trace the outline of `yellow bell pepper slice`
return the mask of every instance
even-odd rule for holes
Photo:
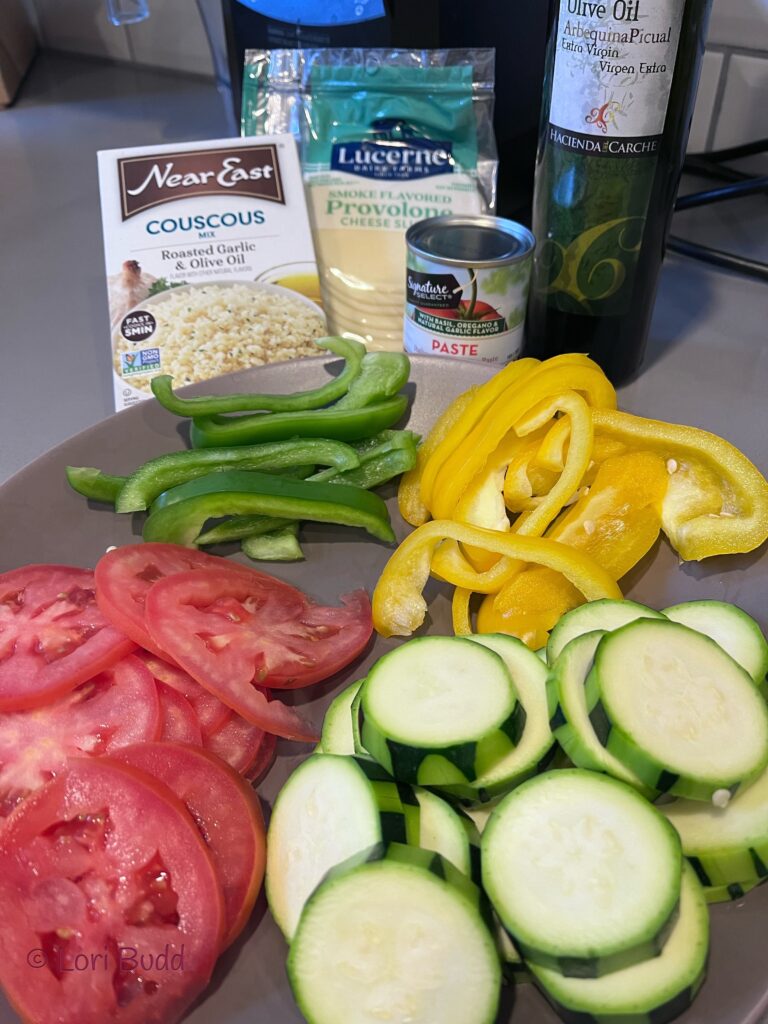
[[[669,473],[669,483],[661,510],[661,526],[673,547],[683,560],[699,560],[717,555],[749,552],[760,546],[768,537],[768,481],[746,456],[726,440],[698,428],[647,419],[612,410],[603,409],[594,411],[595,430],[599,436],[617,440],[632,448],[650,450],[658,454],[665,460]]]
[[[606,570],[617,581],[648,552],[659,536],[661,525],[661,505],[667,489],[669,477],[664,461],[659,455],[649,452],[635,452],[609,459],[601,465],[591,488],[558,521],[547,534],[549,538],[585,552]],[[573,594],[562,587],[562,578],[543,581],[533,569],[527,569],[508,581],[488,605],[481,608],[484,623],[491,614],[518,619],[538,604],[537,589],[544,596],[544,582],[550,589],[549,601],[555,616],[553,622],[573,606]]]
[[[422,475],[427,462],[463,414],[473,400],[480,386],[472,386],[457,397],[442,413],[427,436],[418,447],[415,467],[401,476],[397,494],[399,511],[405,521],[414,526],[418,526],[428,521],[430,517],[429,509],[423,504],[420,494]]]
[[[499,609],[497,600],[491,595],[484,598],[478,610],[477,631],[481,633],[502,632],[515,636],[534,650],[545,645],[551,630],[564,613],[585,602],[577,588],[560,574],[541,566],[532,566],[516,576],[508,586],[514,589],[515,601],[506,612]]]
[[[434,551],[445,538],[480,547],[508,558],[545,566],[560,573],[580,591],[586,600],[605,598],[621,599],[621,591],[607,573],[588,556],[556,541],[500,533],[450,521],[435,520],[419,527],[403,541],[388,561],[374,591],[372,601],[374,627],[383,636],[410,635],[423,624],[427,609],[422,593],[429,577]]]
[[[549,365],[549,361],[530,374],[519,386],[503,392],[487,410],[482,419],[458,444],[436,474],[431,501],[425,501],[437,519],[451,518],[457,503],[471,480],[482,468],[488,457],[515,423],[542,401],[567,390],[583,392],[591,405],[615,407],[615,390],[597,365]]]
[[[452,601],[452,619],[454,634],[458,636],[467,636],[473,633],[471,622],[470,603],[472,595],[472,591],[459,587],[455,587]]]

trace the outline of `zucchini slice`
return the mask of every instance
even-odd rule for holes
[[[525,716],[523,731],[516,747],[510,741],[508,752],[496,765],[469,785],[442,785],[440,791],[455,798],[472,803],[486,803],[507,792],[548,764],[556,749],[549,723],[546,689],[547,669],[538,656],[517,639],[503,634],[479,634],[466,638],[495,652],[503,659],[512,678]]]
[[[572,769],[550,772],[524,783],[501,802],[482,834],[482,865],[484,886],[496,912],[526,960],[576,977],[599,977],[659,954],[677,917],[682,859],[679,837],[663,816],[632,788],[605,775]]]
[[[743,899],[746,895],[749,892],[759,884],[754,882],[745,884],[734,883],[730,885],[708,886],[703,887],[704,894],[707,904],[713,904],[723,902],[737,901]]]
[[[609,632],[642,618],[664,619],[663,614],[641,604],[628,600],[602,599],[581,605],[564,614],[552,630],[546,647],[547,661],[552,666],[568,642],[580,635],[598,630]]]
[[[738,663],[747,671],[757,685],[764,685],[768,671],[768,644],[757,622],[741,609],[734,605],[714,600],[701,600],[676,605],[665,609],[663,614],[672,620],[710,637]]]
[[[385,1020],[406,1020],[414,1024],[492,1024],[496,1017],[500,991],[501,966],[491,933],[479,909],[482,901],[479,890],[438,857],[395,845],[388,847],[385,858],[350,867],[343,865],[327,877],[307,903],[288,955],[288,975],[298,1006],[310,1024],[378,1024]]]
[[[698,800],[708,800],[719,790],[732,790],[756,777],[768,765],[768,709],[749,675],[709,637],[669,620],[642,619],[611,633],[600,642],[587,686],[595,685],[600,694],[590,717],[603,745],[652,789]]]
[[[602,638],[607,635],[603,630],[577,636],[566,644],[553,666],[547,683],[550,713],[550,726],[556,739],[576,767],[607,773],[633,786],[650,799],[656,793],[644,784],[635,773],[616,758],[601,744],[591,722],[590,716],[596,697],[587,694],[585,686],[597,648]]]
[[[768,769],[748,786],[740,788],[724,807],[719,807],[710,802],[680,799],[662,805],[658,808],[676,829],[681,838],[683,853],[690,859],[699,879],[705,887],[756,884],[768,877]]]
[[[600,978],[588,979],[565,977],[554,970],[529,963],[529,968],[542,991],[566,1024],[618,1024],[622,1021],[633,1024],[663,1024],[674,1019],[690,1005],[704,980],[709,942],[709,919],[703,891],[691,868],[687,865],[683,868],[679,917],[660,955]]]
[[[362,744],[372,757],[397,780],[428,786],[469,783],[488,769],[492,768],[519,738],[522,714],[510,673],[499,655],[461,637],[421,637],[399,646],[382,657],[370,671],[361,693],[360,707]]]
[[[320,745],[322,752],[330,754],[345,755],[353,755],[359,753],[355,745],[355,737],[352,718],[352,704],[365,679],[353,683],[336,696],[326,711],[323,721]]]

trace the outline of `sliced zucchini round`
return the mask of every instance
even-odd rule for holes
[[[497,1011],[501,977],[499,957],[490,932],[479,910],[480,892],[465,879],[476,895],[470,896],[465,886],[458,887],[440,857],[421,858],[420,851],[398,850],[398,859],[387,858],[331,873],[307,903],[288,955],[288,976],[298,1005],[309,1024],[372,1024],[385,1020],[407,1020],[414,1024],[492,1024]]]
[[[548,664],[553,665],[568,642],[580,635],[598,630],[609,632],[641,618],[664,619],[663,614],[641,604],[627,600],[602,599],[581,605],[564,614],[552,630],[546,648]]]
[[[759,883],[750,882],[742,884],[734,883],[730,885],[708,886],[703,887],[704,894],[707,904],[713,904],[723,902],[737,901],[743,899],[752,889],[756,888]]]
[[[566,977],[552,969],[529,963],[529,968],[542,991],[564,1021],[576,1024],[612,1024],[623,1021],[635,1023],[663,1024],[674,1019],[690,1005],[704,980],[709,942],[709,919],[703,891],[691,868],[686,865],[683,869],[679,916],[663,949],[659,955],[605,976],[592,979]]]
[[[636,790],[610,777],[577,769],[548,772],[524,783],[501,802],[481,835],[483,883],[496,912],[526,960],[574,977],[598,977],[660,953],[677,915],[682,857],[679,838],[667,821]]]
[[[321,735],[320,747],[322,752],[330,754],[345,755],[353,755],[359,752],[356,748],[352,718],[352,707],[354,699],[365,680],[360,680],[353,683],[338,694],[329,706],[324,716]]]
[[[546,690],[547,670],[542,661],[518,639],[502,634],[476,634],[466,639],[495,652],[503,659],[512,678],[525,716],[522,735],[516,746],[509,742],[507,754],[491,769],[479,777],[470,785],[445,785],[440,787],[440,791],[460,800],[472,803],[486,803],[506,793],[546,765],[555,749],[553,736],[549,724]]]
[[[452,807],[445,800],[433,793],[417,786],[414,791],[420,807],[420,817],[418,846],[424,850],[437,852],[464,874],[479,881],[479,833],[472,820]]]
[[[659,805],[659,809],[675,828],[680,836],[684,853],[692,862],[702,884],[706,886],[727,886],[733,884],[757,883],[768,877],[768,769],[748,786],[740,788],[724,807],[719,807],[710,802],[681,799]]]
[[[719,790],[733,790],[756,777],[768,765],[768,709],[747,673],[711,639],[676,622],[644,619],[633,622],[606,636],[599,645],[587,685],[595,684],[600,694],[590,718],[603,745],[654,790],[708,801]]]
[[[422,637],[404,644],[383,656],[370,671],[361,693],[360,709],[362,746],[397,780],[428,786],[470,782],[497,763],[519,736],[521,713],[513,683],[503,660],[494,652],[458,637]]]
[[[757,685],[764,685],[768,669],[768,644],[757,622],[741,609],[729,603],[713,600],[700,600],[676,605],[665,609],[663,614],[672,620],[710,637],[739,664],[747,671]]]
[[[577,636],[566,644],[553,666],[547,683],[550,712],[550,726],[556,739],[576,767],[607,773],[635,787],[647,797],[652,798],[655,794],[653,790],[643,784],[639,777],[602,746],[589,717],[597,696],[592,693],[588,696],[585,687],[597,647],[606,634],[603,630]]]

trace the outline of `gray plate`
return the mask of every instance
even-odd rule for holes
[[[150,457],[181,448],[183,432],[180,422],[153,402],[144,402],[70,439],[31,464],[0,488],[0,571],[33,562],[58,562],[91,567],[109,545],[139,541],[142,517],[118,516],[100,506],[86,507],[86,503],[69,489],[64,476],[65,465],[93,465],[115,473],[126,473]],[[740,902],[717,906],[712,911],[712,942],[709,976],[693,1007],[680,1018],[681,1024],[756,1024],[768,1004],[765,951],[768,946],[768,889],[765,885]],[[221,958],[211,987],[187,1018],[190,1024],[299,1024],[303,1020],[293,1002],[285,976],[286,945],[265,908],[262,897],[252,920],[239,942]],[[768,561],[758,553],[679,567],[676,555],[663,542],[623,581],[628,596],[655,607],[704,597],[734,601],[765,624],[765,596],[768,591]],[[361,586],[372,589],[392,550],[357,530],[308,525],[304,530],[307,561],[275,567],[275,574],[297,585],[322,602],[334,603],[340,594]],[[409,389],[416,399],[407,425],[423,433],[447,401],[471,384],[488,379],[489,369],[417,356]],[[192,393],[226,393],[233,390],[290,391],[316,386],[322,360],[303,360],[244,372],[193,387]],[[498,1024],[554,1024],[558,1019],[530,984],[504,991]],[[361,677],[371,663],[396,642],[377,639],[364,657],[333,680],[310,691],[306,712],[318,724],[332,695],[353,679]],[[281,742],[278,759],[259,791],[269,804],[284,781],[307,752],[301,745]],[[425,628],[434,634],[450,633],[449,588],[431,582],[427,592],[430,610]],[[651,417],[675,419],[675,405],[645,395],[632,408],[632,391],[622,404]],[[399,517],[391,489],[389,503],[399,539],[409,531]],[[9,1024],[16,1019],[6,1004],[0,1002],[0,1024]]]

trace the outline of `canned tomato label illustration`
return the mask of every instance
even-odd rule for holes
[[[408,247],[404,347],[406,352],[438,355],[477,360],[492,364],[504,364],[517,357],[522,346],[524,321],[533,247],[533,235],[522,226],[500,218],[478,216],[430,218],[413,226],[406,234]]]

